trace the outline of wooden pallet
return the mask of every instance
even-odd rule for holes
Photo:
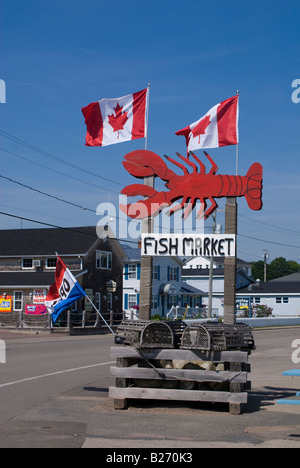
[[[190,350],[172,349],[138,349],[126,346],[111,348],[111,356],[116,359],[116,366],[111,367],[110,375],[116,378],[115,387],[109,387],[109,397],[114,399],[114,409],[127,409],[129,399],[138,399],[161,400],[229,403],[230,414],[241,414],[242,405],[248,402],[248,394],[244,391],[247,385],[248,357],[248,352],[236,351],[204,352]],[[163,368],[161,361],[175,361],[173,360],[213,362],[215,366],[219,364],[224,364],[224,370],[203,370],[196,365],[191,364],[192,369]],[[221,390],[211,388],[223,386]]]

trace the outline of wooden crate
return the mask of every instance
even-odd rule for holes
[[[242,405],[247,403],[248,395],[245,389],[247,384],[248,360],[248,352],[234,351],[204,352],[191,350],[171,349],[139,349],[125,346],[111,348],[111,356],[116,359],[116,366],[111,367],[110,375],[116,378],[116,385],[109,388],[109,397],[114,399],[114,409],[125,409],[130,399],[162,400],[229,403],[230,414],[240,414]],[[191,368],[179,369],[162,367],[162,361],[189,361]],[[191,361],[202,361],[208,365],[214,362],[214,367],[222,363],[223,370],[203,370]],[[218,387],[222,386],[221,391]]]

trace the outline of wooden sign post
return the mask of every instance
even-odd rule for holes
[[[234,257],[225,257],[224,264],[224,323],[227,324],[231,324],[231,325],[236,323],[236,276],[237,254],[237,248],[235,247],[236,251]],[[237,235],[237,214],[238,206],[235,197],[228,197],[227,202],[225,208],[225,234],[233,234]]]
[[[151,256],[141,256],[141,268],[140,291],[139,318],[141,320],[150,320],[151,318],[152,289],[152,282],[153,260]],[[142,234],[151,234],[153,231],[153,221],[152,217],[149,217],[142,220]],[[154,189],[155,180],[156,179],[152,176],[144,178],[144,185],[150,187]]]

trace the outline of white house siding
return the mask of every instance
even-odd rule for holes
[[[171,306],[176,305],[180,302],[181,272],[182,263],[174,257],[158,257],[153,259],[152,306],[152,315],[157,314],[164,316],[168,313]],[[123,274],[123,307],[127,318],[138,318],[138,311],[131,306],[134,302],[137,306],[139,303],[140,287],[140,259],[134,260],[125,260]],[[162,293],[163,286],[172,284],[172,294],[167,294]],[[136,274],[130,272],[136,270]]]
[[[265,305],[273,309],[272,315],[276,317],[295,317],[300,316],[300,294],[284,293],[278,293],[275,295],[259,294],[258,292],[253,295],[241,294],[237,293],[238,298],[243,298],[247,300],[249,296],[253,300],[252,303],[255,304]]]

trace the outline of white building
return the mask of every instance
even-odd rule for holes
[[[209,283],[210,267],[210,259],[206,257],[196,257],[187,261],[183,267],[182,278],[188,285],[201,290],[207,293],[203,300],[203,305],[207,306],[208,304]],[[224,309],[224,257],[214,257],[213,260],[212,295],[212,315],[223,317]],[[237,267],[236,286],[237,290],[245,287],[254,282],[251,277],[251,265],[241,259],[237,259]]]
[[[163,317],[166,317],[172,308],[177,306],[184,307],[188,305],[193,308],[200,308],[202,305],[202,297],[206,294],[197,288],[192,287],[182,282],[182,272],[183,262],[177,257],[153,257],[152,303],[151,311],[151,315],[158,314]],[[139,248],[133,248],[128,245],[121,244],[127,256],[124,260],[123,275],[123,309],[126,313],[127,318],[138,318],[138,312],[140,289],[140,274],[141,252]]]
[[[237,292],[237,299],[246,303],[261,305],[265,305],[273,309],[272,315],[278,317],[295,317],[300,316],[300,273],[297,273],[279,278],[265,283],[263,282],[257,282]]]

